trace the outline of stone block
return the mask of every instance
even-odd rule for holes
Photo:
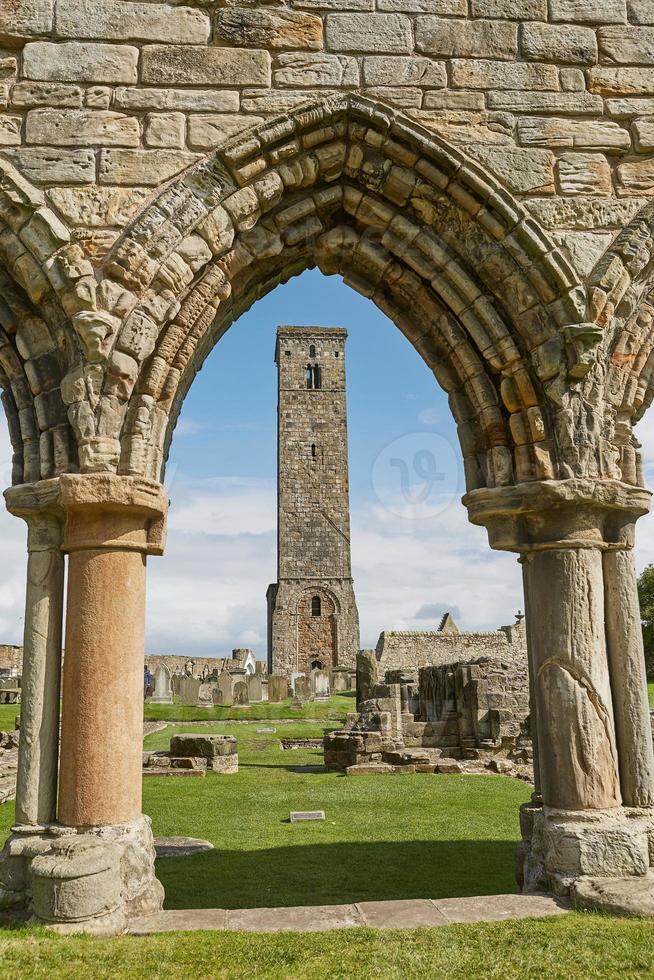
[[[516,56],[518,47],[517,35],[518,29],[516,24],[495,20],[460,21],[420,15],[416,20],[416,47],[418,51],[438,57],[481,58],[512,60]]]
[[[100,3],[95,0],[58,0],[56,10],[56,32],[59,37],[89,39],[175,42],[181,44],[206,44],[210,35],[210,20],[206,14],[196,9],[182,6],[162,8],[159,4],[131,2],[124,0],[104,0]]]
[[[335,90],[321,89],[316,90],[304,89],[300,90],[282,89],[278,90],[244,89],[241,100],[241,110],[248,113],[277,114],[288,112],[311,101],[319,101],[337,93]]]
[[[449,16],[465,16],[467,12],[466,0],[377,0],[376,9],[381,12],[419,13],[426,13]],[[344,10],[345,3],[333,4]],[[347,0],[347,7],[354,10],[351,3]]]
[[[265,48],[270,50],[297,49],[320,50],[323,45],[323,19],[312,14],[295,11],[266,8],[258,9],[241,8],[235,9],[219,10],[214,19],[214,38],[220,43],[242,47]]]
[[[584,92],[586,85],[584,72],[577,68],[568,68],[562,67],[559,72],[561,88],[564,92]]]
[[[162,112],[160,113],[149,113],[145,120],[144,141],[148,147],[181,148],[185,146],[186,116],[180,112]]]
[[[188,144],[191,149],[198,150],[205,150],[219,145],[228,139],[242,132],[263,121],[262,117],[224,113],[222,114],[200,114],[188,116]]]
[[[41,81],[78,81],[89,83],[134,84],[137,80],[138,49],[132,46],[70,41],[57,43],[47,42],[33,42],[26,45],[23,52],[23,73],[26,78]]]
[[[598,45],[595,33],[591,28],[531,23],[527,23],[520,26],[520,47],[522,55],[528,60],[572,64],[589,65],[597,63],[598,55]]]
[[[609,67],[602,66],[590,68],[587,72],[588,86],[589,91],[605,96],[618,95],[638,95],[651,96],[654,91],[654,68],[646,67]]]
[[[646,24],[644,25],[654,24],[654,6],[652,6],[651,0],[628,0],[628,8],[630,21],[637,24]]]
[[[547,20],[548,13],[547,6],[547,0],[471,0],[471,12],[474,17],[507,18],[517,20]]]
[[[135,147],[139,145],[140,136],[138,122],[135,118],[110,111],[38,109],[28,112],[26,126],[26,139],[28,143],[57,146],[112,146]]]
[[[567,252],[573,265],[583,277],[587,276],[593,269],[612,241],[614,234],[610,231],[605,233],[582,231],[566,231],[553,234],[556,242]]]
[[[635,147],[638,152],[646,152],[654,149],[654,116],[648,118],[638,119],[634,122],[633,127],[634,139]]]
[[[429,110],[448,110],[455,111],[459,110],[479,112],[485,110],[485,94],[480,92],[454,91],[446,89],[435,91],[428,91],[424,93],[423,102],[423,108]]]
[[[594,115],[601,114],[603,110],[603,102],[601,97],[584,92],[542,92],[500,91],[488,93],[488,105],[489,109],[514,113],[559,113],[577,115]]]
[[[314,87],[356,87],[359,83],[359,69],[357,60],[351,56],[323,53],[287,52],[279,55],[276,59],[273,74],[274,84],[285,88]]]
[[[619,196],[631,196],[640,198],[653,196],[654,192],[654,160],[644,160],[625,163],[618,166],[616,172],[616,191]]]
[[[559,84],[558,73],[555,65],[533,64],[497,61],[482,59],[460,60],[456,59],[451,62],[452,66],[452,83],[454,87],[480,89],[557,90]]]
[[[186,151],[166,149],[149,150],[105,149],[100,153],[99,172],[99,183],[106,184],[156,186],[170,179],[188,167],[200,157],[196,154]]]
[[[353,13],[327,14],[326,40],[328,49],[339,52],[387,53],[410,54],[413,44],[410,19],[402,14],[378,13],[369,15]]]
[[[79,108],[82,104],[82,89],[78,86],[62,83],[55,83],[24,81],[16,83],[12,91],[12,104],[16,107],[27,108],[43,106],[50,106],[72,108]]]
[[[21,138],[22,116],[0,115],[0,147],[11,146],[18,146],[21,142]]]
[[[195,112],[237,112],[239,107],[239,93],[235,91],[216,89],[217,90],[136,88],[119,87],[115,89],[113,99],[115,108],[129,111],[160,110]]]
[[[142,81],[148,84],[169,86],[182,85],[215,85],[218,78],[228,88],[251,85],[269,86],[271,82],[271,55],[266,51],[212,47],[194,47],[182,45],[151,45],[143,48],[141,73]]]
[[[599,49],[603,61],[608,63],[628,65],[654,65],[654,29],[640,26],[622,27],[603,27],[598,31]]]
[[[4,153],[15,165],[26,179],[35,183],[54,183],[87,184],[95,182],[95,153],[91,150],[69,150],[52,147],[22,147],[14,151]]]
[[[600,154],[580,153],[569,153],[560,155],[557,164],[557,177],[561,194],[576,196],[581,195],[590,195],[609,196],[612,190],[611,175],[611,169],[606,157]]]
[[[550,0],[550,12],[552,20],[574,23],[606,24],[611,23],[626,23],[627,17],[626,0]]]
[[[646,195],[641,193],[635,201],[619,201],[594,197],[584,197],[561,199],[536,199],[526,202],[527,207],[545,229],[555,230],[565,228],[588,230],[610,228],[621,229],[629,223],[646,202]],[[654,166],[652,166],[650,184],[654,186]],[[637,164],[620,166],[639,166],[646,161]]]
[[[210,735],[181,734],[172,736],[170,744],[170,754],[174,757],[212,759],[216,757],[234,755],[237,751],[237,742],[234,737],[225,735]]]
[[[526,117],[518,120],[518,139],[522,146],[538,146],[554,148],[589,149],[597,149],[613,152],[628,150],[631,146],[630,134],[616,123],[602,120],[588,120]]]
[[[654,116],[654,98],[626,98],[622,99],[607,99],[605,103],[606,114],[618,118],[628,118],[636,116]]]
[[[147,188],[111,188],[95,186],[74,188],[68,187],[55,187],[48,190],[47,196],[68,223],[74,226],[95,227],[120,227],[129,222],[145,203],[151,193]]]
[[[522,149],[511,146],[490,146],[471,144],[469,150],[471,156],[479,161],[500,179],[504,185],[517,193],[544,194],[551,194],[555,193],[554,176],[554,155],[548,150],[536,150]]]
[[[372,56],[363,58],[363,83],[367,86],[415,86],[441,88],[447,85],[447,74],[445,65],[423,57],[391,57]]]
[[[0,43],[11,45],[17,41],[36,36],[49,34],[52,30],[53,24],[54,0],[2,0],[0,7]]]

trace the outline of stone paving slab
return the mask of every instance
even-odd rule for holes
[[[343,905],[245,909],[241,910],[201,909],[163,911],[133,920],[128,931],[135,936],[161,932],[223,929],[254,932],[276,932],[285,931],[312,932],[364,926],[379,928],[413,928],[525,918],[530,917],[538,918],[566,913],[569,907],[563,900],[546,895],[501,895],[433,900],[424,899],[358,903]]]

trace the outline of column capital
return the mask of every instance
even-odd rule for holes
[[[635,521],[649,511],[652,493],[648,490],[613,480],[571,479],[559,481],[536,481],[508,487],[477,489],[462,497],[472,523],[486,527],[491,548],[526,554],[547,550],[590,548],[600,550],[627,550],[633,547]]]
[[[28,552],[49,551],[61,548],[63,530],[64,512],[61,506],[59,479],[51,479],[31,484],[18,485],[7,489],[4,493],[7,510],[12,514],[25,520],[28,528]]]
[[[159,483],[139,477],[108,474],[68,475],[60,476],[60,502],[66,517],[63,550],[67,552],[90,550],[136,551],[148,555],[162,555],[164,550],[168,499],[164,489]]]

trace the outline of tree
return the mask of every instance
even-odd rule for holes
[[[643,637],[648,676],[654,676],[654,564],[649,564],[643,571],[638,580],[638,593],[640,606]]]

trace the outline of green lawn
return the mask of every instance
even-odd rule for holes
[[[650,707],[654,709],[654,682],[648,682],[649,699]]]
[[[651,921],[625,920],[580,913],[555,918],[401,931],[358,929],[308,934],[179,933],[142,938],[126,937],[110,940],[96,940],[86,937],[51,937],[42,931],[26,930],[15,933],[0,931],[0,960],[3,980],[92,977],[96,980],[197,980],[354,980],[521,980],[538,977],[547,980],[603,980],[653,976],[654,966],[654,930]]]
[[[144,704],[144,720],[189,721],[267,720],[272,719],[293,719],[344,720],[346,713],[356,711],[355,692],[348,692],[344,694],[335,695],[325,701],[308,702],[302,709],[292,709],[290,699],[278,703],[258,702],[246,707],[223,707],[217,706],[208,709],[181,705],[162,705]]]
[[[20,704],[0,704],[0,731],[12,731],[15,727],[15,717],[20,714]]]
[[[256,732],[257,725],[207,725],[192,730],[235,734],[239,742],[239,775],[200,778],[147,778],[144,783],[144,810],[152,815],[155,834],[186,834],[210,839],[216,849],[193,857],[158,861],[158,873],[165,886],[167,907],[235,907],[353,902],[358,900],[488,894],[513,891],[513,850],[517,829],[517,807],[529,794],[529,787],[507,777],[406,775],[353,778],[309,771],[321,763],[321,752],[307,749],[280,751],[278,737],[317,737],[332,726],[326,723],[283,725],[275,736]],[[389,932],[361,929],[315,934],[256,935],[228,933],[176,934],[105,941],[81,937],[54,937],[37,929],[0,930],[0,972],[3,979],[68,977],[121,978],[246,978],[272,980],[393,980],[439,978],[600,978],[654,976],[654,929],[652,924],[577,913],[561,918]],[[287,824],[290,809],[326,809],[326,823]],[[183,724],[149,736],[146,747],[167,748],[172,732],[185,730]],[[0,838],[9,832],[14,805],[0,806]]]

